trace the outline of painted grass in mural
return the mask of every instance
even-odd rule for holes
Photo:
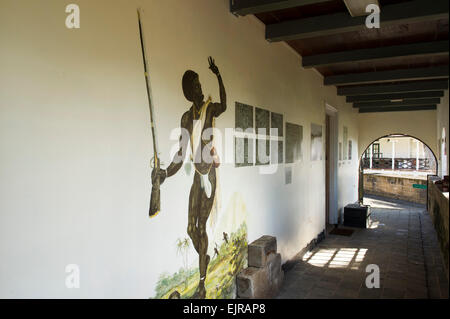
[[[244,221],[237,231],[233,233],[217,248],[217,252],[209,263],[205,285],[207,299],[230,299],[235,297],[235,277],[241,270],[247,266],[247,227]],[[172,275],[165,273],[161,275],[155,288],[156,294],[155,299],[167,299],[170,295],[176,291],[180,294],[180,299],[188,299],[193,297],[197,288],[199,279],[199,267],[187,269],[183,267],[176,273]]]

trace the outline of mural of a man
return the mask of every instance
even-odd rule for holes
[[[203,131],[213,128],[215,118],[221,115],[226,109],[226,93],[220,73],[213,59],[208,57],[209,69],[217,76],[220,94],[220,103],[211,103],[209,99],[205,102],[198,74],[190,70],[186,71],[182,79],[182,87],[184,95],[192,104],[188,111],[184,113],[181,119],[181,128],[189,132],[192,157],[195,173],[189,196],[188,219],[187,232],[191,239],[194,247],[199,255],[199,264],[200,280],[195,297],[204,299],[206,295],[205,283],[210,257],[207,253],[208,247],[208,239],[206,225],[214,204],[217,184],[216,175],[216,169],[219,164],[219,160],[211,143],[213,136],[206,140],[202,138]],[[162,184],[166,177],[170,177],[177,173],[183,164],[189,141],[180,137],[179,150],[166,170],[160,170],[160,183]],[[202,155],[205,148],[211,155],[212,160],[206,160]],[[153,170],[152,176],[154,182],[156,175]]]

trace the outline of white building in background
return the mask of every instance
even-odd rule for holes
[[[388,137],[382,138],[372,143],[366,151],[363,156],[366,161],[365,168],[374,169],[390,169],[394,170],[402,168],[407,169],[420,170],[435,170],[436,166],[436,159],[433,153],[424,143],[417,139],[412,137],[399,135],[393,135]],[[390,168],[386,167],[386,161],[389,161]],[[403,160],[403,164],[399,164],[399,160]],[[426,161],[429,165],[424,165]],[[428,169],[425,169],[424,166],[429,167]]]
[[[429,155],[425,153],[426,146],[420,141],[414,138],[410,137],[390,137],[378,140],[380,147],[380,152],[384,158],[393,158],[391,157],[400,158],[416,158],[417,156],[420,158],[425,158]]]

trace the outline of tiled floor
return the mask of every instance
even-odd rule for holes
[[[278,298],[294,299],[301,298],[387,298],[391,299],[404,298],[448,298],[448,281],[440,253],[438,241],[430,218],[424,207],[407,205],[378,199],[370,199],[366,198],[364,203],[372,206],[372,225],[370,229],[356,229],[350,237],[335,235],[328,235],[313,251],[297,256],[295,266],[285,273],[285,279]],[[368,265],[378,265],[380,273],[380,288],[374,288],[370,289],[366,287],[366,278],[371,274],[365,271]]]

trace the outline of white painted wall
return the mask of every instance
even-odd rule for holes
[[[97,1],[77,0],[81,10],[81,29],[68,31],[64,24],[66,17],[64,2],[54,0],[32,1],[0,0],[0,13],[0,297],[117,298],[147,298],[153,296],[155,283],[162,272],[176,272],[182,263],[175,249],[176,238],[186,237],[188,193],[192,180],[181,171],[162,185],[162,213],[149,221],[151,137],[135,8],[142,6],[145,12],[145,31],[151,68],[151,80],[157,121],[158,137],[162,160],[167,166],[173,141],[168,140],[170,131],[179,125],[181,115],[190,106],[182,94],[181,77],[187,68],[199,72],[204,94],[211,94],[215,102],[219,99],[217,81],[208,69],[207,56],[216,58],[227,89],[228,109],[217,121],[217,128],[234,127],[234,102],[238,101],[282,113],[287,120],[304,126],[304,160],[293,166],[293,184],[284,185],[284,164],[275,175],[260,175],[257,168],[235,168],[231,165],[221,165],[222,201],[225,205],[235,191],[241,194],[248,209],[249,242],[265,234],[277,236],[283,260],[289,259],[324,228],[325,212],[325,161],[310,162],[309,141],[311,123],[325,124],[325,102],[339,110],[339,133],[345,124],[354,143],[353,161],[342,161],[339,166],[339,207],[357,200],[358,134],[357,116],[343,98],[337,96],[335,87],[322,87],[322,77],[312,70],[302,70],[299,57],[282,43],[270,44],[264,40],[264,27],[252,17],[237,18],[229,13],[227,0]],[[74,263],[81,267],[81,289],[66,289],[65,284],[65,265]],[[191,251],[190,261],[196,257]]]
[[[439,151],[439,155],[436,156],[439,158],[439,166],[438,170],[441,177],[448,174],[450,166],[449,161],[449,113],[449,94],[447,89],[444,96],[441,100],[441,104],[438,105],[437,110],[437,144],[440,144]],[[443,133],[445,130],[445,142],[444,144]],[[442,146],[445,145],[445,147]]]
[[[361,156],[368,146],[373,142],[381,137],[393,134],[403,134],[412,136],[420,140],[430,147],[434,154],[438,154],[436,139],[436,121],[437,111],[432,110],[430,111],[391,112],[379,113],[362,113],[358,115],[359,129],[359,156]]]
[[[347,204],[356,202],[358,199],[358,180],[359,158],[358,154],[359,142],[359,129],[357,126],[357,114],[352,112],[341,112],[338,119],[339,125],[339,142],[344,143],[343,128],[344,126],[348,128],[347,145],[348,145],[348,140],[352,140],[352,158],[350,161],[343,153],[342,160],[338,161],[338,210],[342,219],[343,214],[343,209]],[[347,148],[347,154],[348,152],[348,147]]]

